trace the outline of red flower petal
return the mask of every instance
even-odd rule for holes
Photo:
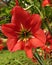
[[[16,5],[18,6],[19,5],[18,0],[14,0],[16,1]]]
[[[50,48],[46,47],[48,46],[43,46],[42,49],[49,53],[50,52]]]
[[[46,37],[48,40],[49,38],[50,40],[51,36],[49,32],[47,32]]]
[[[22,23],[25,27],[26,23],[28,23],[27,20],[29,19],[30,15],[27,11],[23,10],[24,9],[19,6],[16,6],[12,9],[11,14],[12,12],[12,18],[11,22],[15,24],[19,27],[20,27]]]
[[[46,36],[46,40],[50,45],[49,46],[51,52],[52,49],[52,37],[50,33],[48,32]]]
[[[39,47],[43,47],[44,45],[41,40],[40,40],[37,38],[34,38],[30,39],[31,46],[35,48]]]
[[[17,42],[12,51],[13,52],[18,50],[22,50],[22,49],[24,42],[20,41],[17,41]]]
[[[36,14],[34,14],[32,15],[30,20],[32,21],[30,23],[31,27],[31,31],[34,32],[35,32],[40,28],[41,24],[41,20],[40,15]]]
[[[26,49],[24,49],[28,58],[32,58],[33,56],[32,49],[27,47],[24,48]]]
[[[39,39],[41,42],[45,44],[46,40],[46,37],[43,30],[41,29],[38,30],[38,31],[34,33],[35,38]]]
[[[12,24],[3,24],[2,27],[2,31],[5,35],[6,36],[10,38],[18,37],[17,36],[17,34],[15,32],[15,26]]]
[[[50,47],[50,50],[52,50],[52,44]]]
[[[52,46],[52,39],[49,40],[49,41]]]
[[[43,0],[42,4],[42,8],[43,7],[47,5],[51,5],[50,4],[49,0]]]
[[[14,47],[17,42],[17,39],[13,38],[15,39],[10,39],[12,38],[8,39],[7,44],[9,52],[10,51],[12,51]]]

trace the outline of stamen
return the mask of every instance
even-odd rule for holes
[[[20,39],[17,41],[20,42],[22,40]]]
[[[21,23],[21,28],[23,31],[24,28],[22,24]]]
[[[28,39],[29,38],[24,38],[23,40],[25,43]]]
[[[26,42],[29,38],[34,38],[32,35],[31,31],[30,33],[31,28],[27,29],[29,30],[24,29],[23,25],[21,23],[21,30],[19,32],[15,32],[18,34],[18,40],[19,38],[18,42],[22,40]]]

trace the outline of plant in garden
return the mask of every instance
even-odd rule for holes
[[[12,10],[12,16],[11,23],[5,24],[2,25],[2,32],[8,37],[8,41],[7,44],[8,48],[10,51],[14,51],[24,49],[26,52],[29,58],[30,56],[32,59],[32,48],[43,47],[45,43],[46,40],[43,30],[40,29],[41,23],[41,19],[39,15],[37,14],[30,15],[29,13],[24,10],[19,6],[15,6]],[[20,12],[20,13],[19,14],[19,12]],[[40,38],[40,36],[41,36],[41,37]],[[42,40],[42,38],[43,38],[43,39]],[[30,53],[30,54],[29,55],[29,53]]]
[[[1,8],[0,24],[0,30],[1,30],[0,34],[1,32],[0,37],[1,37],[3,41],[3,45],[5,41],[5,43],[8,43],[6,44],[9,51],[14,52],[18,50],[24,50],[28,58],[31,58],[34,62],[35,58],[36,58],[36,59],[40,64],[41,65],[49,65],[48,61],[46,61],[48,59],[47,56],[47,55],[52,53],[52,26],[51,28],[52,24],[52,13],[51,0],[15,0],[15,2],[14,4],[14,1],[10,0],[9,3],[4,1],[2,1],[6,4],[5,8]],[[47,33],[44,33],[44,28],[46,32],[47,31],[50,33],[45,32]],[[46,60],[44,57],[44,56],[46,56]],[[17,59],[16,61],[18,62]],[[20,62],[19,63],[22,65]],[[15,4],[15,6],[13,5]],[[45,59],[45,62],[44,60]]]

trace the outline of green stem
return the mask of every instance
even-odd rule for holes
[[[41,61],[42,59],[42,63],[44,59],[41,57],[40,56],[37,51],[36,49],[35,51],[40,59]]]
[[[42,13],[37,6],[33,6],[36,8],[40,15],[43,20],[44,17]]]
[[[41,65],[46,65],[44,62],[44,61],[39,55],[37,51],[35,51],[34,56],[35,58],[36,56],[36,58],[40,64]]]
[[[37,53],[34,53],[34,57],[37,59],[40,64],[40,65],[44,65],[38,56]]]
[[[50,32],[51,36],[52,34],[52,30],[51,30],[47,21],[46,19],[45,22],[44,22],[47,28]]]
[[[34,5],[30,5],[29,7],[23,9],[26,10],[30,9],[30,8]]]
[[[33,4],[33,5],[28,6],[30,7],[24,8],[24,10],[28,10],[29,9],[33,6],[36,8],[40,15],[42,19],[44,18],[42,13],[39,9],[38,7]]]

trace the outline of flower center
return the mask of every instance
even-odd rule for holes
[[[29,31],[24,30],[20,31],[19,35],[19,39],[24,40],[22,41],[27,41],[31,36],[31,35],[30,31]]]
[[[30,38],[32,37],[32,35],[30,31],[31,30],[28,30],[24,29],[23,25],[21,25],[21,29],[19,33],[18,33],[20,41],[21,40],[26,41]]]

